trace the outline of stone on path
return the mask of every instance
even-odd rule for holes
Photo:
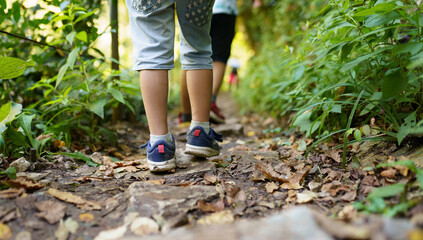
[[[21,157],[10,164],[10,166],[15,168],[16,170],[16,172],[25,172],[30,166],[32,164],[23,157]]]
[[[205,186],[197,185],[182,187],[178,187],[166,185],[159,185],[142,182],[136,182],[131,184],[125,193],[129,200],[128,210],[129,209],[136,211],[142,216],[146,217],[150,217],[154,215],[159,215],[164,216],[164,218],[175,216],[182,212],[183,213],[195,208],[199,200],[211,201],[219,197],[219,194],[214,186]]]
[[[189,155],[183,154],[177,154],[176,161],[177,168],[175,172],[170,174],[169,173],[157,174],[152,173],[149,171],[144,171],[136,173],[136,176],[140,179],[146,179],[150,180],[165,179],[166,184],[173,183],[181,183],[182,181],[189,182],[189,180],[193,180],[202,179],[205,174],[212,174],[216,172],[216,168],[213,163],[203,158],[196,158]]]
[[[242,124],[236,123],[232,123],[234,124],[222,124],[218,125],[215,127],[214,128],[215,131],[223,135],[223,136],[236,135],[236,136],[243,135],[243,128]]]
[[[164,235],[152,235],[141,239],[150,240],[210,240],[246,240],[269,239],[300,240],[329,240],[333,238],[322,230],[318,226],[314,219],[312,211],[304,207],[298,207],[269,217],[258,220],[242,220],[233,224],[217,225],[198,225],[193,228],[182,228],[176,229]],[[125,238],[125,239],[132,240],[137,238]]]

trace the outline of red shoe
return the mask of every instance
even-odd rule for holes
[[[225,122],[225,118],[222,113],[221,113],[219,108],[217,107],[216,103],[212,103],[211,107],[210,116],[211,121],[217,123],[223,123]]]

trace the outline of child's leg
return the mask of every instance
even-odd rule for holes
[[[212,87],[213,83],[212,72],[211,45],[210,33],[210,23],[212,11],[213,0],[176,0],[176,6],[181,36],[181,57],[182,69],[187,70],[187,84],[192,113],[192,120],[190,129],[187,135],[187,143],[185,153],[191,154],[196,156],[205,157],[217,156],[220,152],[220,149],[216,141],[222,141],[222,136],[214,132],[210,127],[209,118],[210,114]]]
[[[175,168],[175,142],[173,137],[168,131],[167,120],[168,70],[174,67],[173,59],[174,29],[175,16],[174,15],[174,0],[152,0],[146,1],[126,0],[127,5],[130,18],[130,26],[134,51],[134,70],[140,70],[140,82],[143,101],[148,121],[150,132],[150,141],[140,147],[147,149],[147,161],[151,171],[167,171]]]
[[[226,67],[226,63],[224,62],[218,61],[214,61],[213,64],[213,95],[217,96],[218,94],[223,80]]]
[[[184,114],[191,114],[191,109],[190,100],[187,87],[187,71],[183,70],[181,71],[180,88],[180,94],[181,108],[181,112]]]
[[[168,85],[168,70],[142,70],[140,73],[140,83],[144,106],[146,112],[147,118],[149,124],[150,134],[155,135],[165,135],[168,133],[167,118]]]
[[[212,87],[213,81],[212,74],[212,70],[204,69],[202,70],[191,70],[187,71],[187,85],[190,99],[192,114],[192,120],[200,122],[209,122],[210,109],[211,103]]]

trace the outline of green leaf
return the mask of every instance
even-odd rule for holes
[[[298,146],[298,150],[301,151],[305,151],[307,149],[307,145],[305,141],[302,139],[301,138],[299,145]]]
[[[381,26],[386,24],[397,19],[401,19],[402,17],[402,15],[397,12],[390,12],[386,14],[377,15],[373,15],[369,17],[366,21],[365,26],[370,28],[372,27]]]
[[[16,23],[20,20],[21,15],[20,10],[21,6],[19,2],[20,1],[14,1],[13,5],[12,6],[12,12],[13,18]]]
[[[361,142],[361,131],[358,129],[357,128],[354,132],[354,138],[359,142]]]
[[[2,134],[6,129],[6,123],[8,123],[14,120],[17,115],[21,113],[22,107],[22,105],[20,104],[15,103],[11,102],[8,102],[8,103],[1,106],[0,109],[0,134]]]
[[[51,153],[54,155],[61,155],[70,157],[81,160],[87,163],[88,166],[95,167],[100,165],[92,161],[93,160],[89,157],[80,152],[69,153],[65,152],[60,152],[58,153]]]
[[[6,0],[0,0],[0,8],[5,9],[7,9],[7,4]]]
[[[35,66],[34,62],[32,60],[26,61],[17,58],[9,57],[0,57],[0,79],[10,79],[18,77],[23,74],[26,68],[31,66]]]
[[[382,84],[382,88],[383,98],[386,99],[397,96],[398,95],[403,92],[407,88],[408,84],[408,80],[407,75],[400,70],[398,69],[399,70],[392,71],[388,71],[387,74],[384,79]]]
[[[387,167],[392,167],[400,165],[400,166],[404,166],[408,168],[412,171],[414,172],[418,172],[419,171],[416,167],[413,161],[411,160],[401,160],[399,161],[387,163],[382,163],[377,165],[376,168]]]
[[[69,17],[65,15],[63,15],[55,17],[50,21],[55,22],[63,20],[70,20],[70,18]]]
[[[371,131],[371,129],[369,125],[364,125],[362,128],[363,134],[366,136],[370,135]]]
[[[69,55],[67,59],[67,64],[71,70],[73,69],[76,59],[78,56],[79,48],[74,48]]]
[[[416,177],[419,184],[420,189],[422,189],[423,191],[423,170],[419,169],[417,169]]]
[[[102,118],[104,118],[104,107],[106,103],[107,102],[105,98],[99,98],[98,100],[89,105],[89,109],[94,113],[101,117]]]
[[[398,133],[397,132],[397,136],[398,144],[400,145],[404,138],[409,134],[412,129],[412,128],[416,126],[416,112],[411,113],[408,117],[404,119],[404,123],[402,124]]]
[[[6,175],[9,179],[15,179],[16,177],[16,169],[13,167],[8,167],[5,171],[1,171],[0,174]]]
[[[121,92],[118,90],[114,88],[110,88],[108,91],[113,97],[113,98],[122,103],[125,104],[124,98]]]
[[[86,14],[81,15],[75,20],[74,24],[75,24],[80,21],[94,14],[94,12],[87,12],[89,13],[84,13]]]
[[[396,196],[400,193],[404,192],[405,190],[405,184],[396,183],[396,184],[389,185],[382,187],[375,188],[368,196],[369,199],[384,198]]]
[[[69,67],[69,66],[67,63],[61,67],[58,74],[56,82],[56,84],[55,88],[57,88],[61,82],[64,76],[64,75]]]
[[[341,113],[342,111],[342,106],[338,104],[334,104],[331,108],[330,112],[337,113]]]
[[[372,14],[387,12],[394,10],[397,6],[393,3],[383,3],[376,5],[369,9],[364,9],[366,10],[358,11],[355,15],[354,13],[354,17],[365,16],[374,15]]]
[[[312,120],[311,122],[310,119],[309,119],[312,113],[313,112],[309,111],[298,116],[295,121],[294,121],[292,125],[300,127],[300,131],[302,132],[306,132],[307,131],[311,128],[312,124]]]
[[[76,36],[76,38],[82,41],[87,42],[88,40],[87,33],[84,31],[80,31]]]
[[[406,53],[410,53],[413,55],[414,55],[421,51],[423,47],[423,42],[408,42],[410,43],[402,44],[401,44],[396,47],[393,52],[396,54]]]
[[[73,31],[67,35],[66,38],[71,45],[73,44],[76,33],[77,32]]]
[[[27,138],[19,131],[17,131],[12,127],[8,127],[6,133],[6,138],[10,140],[12,144],[18,147],[22,147],[22,146],[27,148],[31,147],[28,142]]]
[[[19,121],[18,122],[20,126],[23,130],[25,134],[30,141],[32,146],[34,146],[34,140],[32,136],[31,125],[32,121],[35,116],[36,115],[31,115],[21,114],[17,121]]]

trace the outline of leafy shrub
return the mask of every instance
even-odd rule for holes
[[[105,124],[110,117],[112,108],[120,103],[130,111],[143,114],[143,110],[135,102],[141,103],[138,86],[131,81],[131,76],[125,71],[110,71],[110,62],[115,60],[106,57],[94,44],[99,36],[105,33],[99,33],[94,20],[98,17],[102,4],[100,0],[90,1],[60,1],[56,0],[39,2],[33,7],[27,8],[19,1],[15,1],[10,7],[5,0],[0,0],[0,24],[1,32],[0,56],[12,56],[24,59],[29,59],[34,66],[21,72],[22,76],[13,79],[9,76],[0,76],[0,85],[2,90],[0,94],[0,106],[21,106],[24,110],[20,115],[16,115],[16,121],[8,123],[9,129],[6,134],[2,135],[3,150],[7,151],[7,155],[14,158],[28,153],[28,149],[37,147],[37,136],[45,141],[49,139],[64,140],[68,146],[72,140],[77,140],[81,144],[93,144],[101,142],[116,143],[116,137],[114,133],[106,128]],[[20,133],[24,134],[25,140],[31,141],[26,145],[11,145],[12,135],[23,139]],[[21,117],[29,126],[29,132],[22,132]],[[43,148],[37,148],[38,155],[42,154]]]
[[[368,137],[383,134],[396,138],[399,144],[407,135],[421,131],[417,126],[422,118],[422,80],[423,46],[421,33],[423,20],[421,5],[417,5],[417,1],[394,1],[390,0],[366,1],[330,0],[330,1],[289,2],[301,9],[300,19],[304,17],[295,34],[288,32],[276,32],[272,41],[263,38],[257,55],[250,63],[249,69],[244,77],[247,80],[243,88],[253,88],[249,97],[250,106],[258,106],[260,110],[267,110],[276,115],[296,111],[297,115],[292,122],[308,135],[314,135],[324,138],[334,133],[346,132],[345,141],[348,141],[348,135],[359,130],[354,136],[361,141],[362,126],[370,123],[373,130]],[[285,1],[280,1],[268,11],[274,14],[274,26],[284,18],[289,9],[283,6]],[[283,35],[294,37],[298,41],[279,41],[287,38]],[[318,8],[300,8],[314,4]],[[279,57],[280,61],[273,61]]]

